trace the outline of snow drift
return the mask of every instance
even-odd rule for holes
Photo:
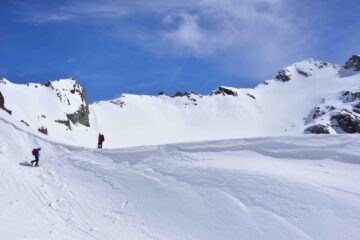
[[[118,240],[123,239],[193,240],[278,239],[354,240],[360,235],[360,189],[359,185],[360,157],[359,137],[355,135],[342,135],[262,138],[190,143],[107,150],[100,151],[51,142],[40,133],[32,132],[25,126],[12,124],[6,113],[0,113],[0,221],[0,239],[51,239],[55,240],[92,239]],[[33,146],[39,146],[43,149],[39,168],[28,167],[22,162],[30,160],[30,152]]]

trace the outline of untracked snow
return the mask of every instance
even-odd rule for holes
[[[65,145],[51,141],[23,125],[11,123],[12,118],[2,111],[0,117],[0,238],[6,240],[24,239],[35,240],[72,240],[76,239],[127,240],[236,240],[240,239],[295,240],[313,239],[320,240],[356,240],[360,234],[360,139],[358,135],[346,135],[261,138],[199,142],[106,150],[101,150]],[[31,149],[36,146],[42,148],[39,168],[28,167],[24,162],[31,160]]]

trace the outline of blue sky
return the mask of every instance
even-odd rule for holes
[[[175,91],[192,91],[205,94],[221,85],[239,87],[252,87],[264,80],[273,78],[277,71],[289,64],[312,57],[336,63],[344,63],[351,55],[360,53],[360,0],[305,0],[301,1],[289,0],[160,0],[76,1],[52,1],[44,0],[12,1],[0,0],[0,76],[17,83],[40,82],[73,76],[86,88],[90,101],[115,98],[124,92],[142,94],[156,94],[162,90],[172,95]]]

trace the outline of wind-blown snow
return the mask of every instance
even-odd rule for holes
[[[306,136],[298,137],[259,138],[189,143],[107,150],[98,150],[65,145],[50,141],[25,126],[9,122],[13,119],[4,112],[0,112],[0,231],[1,239],[57,239],[61,240],[86,239],[133,239],[183,240],[280,239],[354,240],[358,238],[360,231],[360,144],[358,135]],[[39,169],[18,165],[30,159],[31,149],[36,146],[42,147],[42,152]]]

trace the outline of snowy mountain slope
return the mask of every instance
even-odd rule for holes
[[[85,91],[73,80],[52,81],[50,86],[36,84],[22,85],[14,84],[7,81],[0,82],[0,91],[4,97],[6,110],[11,110],[14,121],[25,121],[32,129],[46,128],[49,136],[63,142],[82,146],[95,147],[98,132],[105,134],[105,147],[112,148],[124,146],[134,146],[205,140],[227,139],[245,137],[296,135],[307,133],[360,133],[360,122],[358,112],[351,111],[350,124],[354,126],[349,130],[349,116],[342,117],[341,113],[359,101],[350,103],[342,101],[342,94],[346,92],[355,93],[359,91],[360,73],[358,66],[360,56],[355,55],[343,66],[324,62],[314,59],[305,60],[287,67],[280,71],[274,79],[266,81],[253,89],[240,89],[228,87],[221,87],[208,95],[199,95],[192,93],[177,93],[173,98],[163,93],[158,96],[154,96],[123,94],[119,98],[108,101],[102,101],[87,105]],[[322,116],[321,121],[311,117],[324,101],[330,102],[341,102],[331,114]]]
[[[84,130],[89,125],[88,114],[88,106],[85,91],[74,79],[64,79],[56,81],[50,81],[43,85],[35,83],[23,84],[15,84],[3,78],[0,82],[0,92],[2,93],[4,104],[14,121],[19,122],[31,128],[42,132],[63,141],[71,140],[73,134],[78,130]],[[74,124],[78,125],[75,128]]]
[[[107,150],[100,151],[55,143],[28,132],[29,128],[9,122],[10,118],[3,111],[0,115],[0,214],[0,227],[1,239],[108,239],[127,239],[190,240],[272,239],[276,240],[283,239],[354,240],[360,233],[360,188],[358,184],[360,167],[359,135],[345,135],[262,138],[204,142]],[[30,150],[36,145],[43,149],[39,168],[31,168],[18,164],[29,159]]]

